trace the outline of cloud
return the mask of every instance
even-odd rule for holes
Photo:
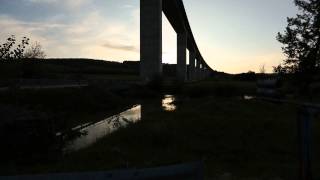
[[[55,3],[58,1],[56,0],[24,0],[31,3]]]
[[[94,45],[99,45],[102,47],[115,50],[129,51],[134,52],[138,52],[139,48],[139,29],[137,24],[133,23],[133,26],[126,22],[119,22],[104,18],[99,12],[92,12],[79,22],[73,24],[69,27],[65,29],[64,33],[65,33],[64,37],[69,43],[74,44],[83,44],[83,46]],[[134,15],[132,15],[132,19],[135,19]]]
[[[103,48],[104,47],[112,49],[127,51],[132,51],[137,52],[139,51],[137,47],[133,45],[117,44],[114,42],[105,42],[107,43],[103,44]]]
[[[1,29],[0,38],[2,39],[7,37],[12,34],[18,36],[26,36],[30,38],[33,40],[44,42],[48,40],[49,39],[41,35],[41,34],[45,34],[47,32],[54,31],[58,31],[66,27],[66,25],[64,24],[55,23],[47,22],[42,23],[38,22],[26,22],[15,19],[9,16],[4,15],[0,15],[0,23]]]
[[[130,4],[126,4],[121,7],[125,9],[130,9],[136,7]]]
[[[34,22],[30,21],[16,19],[12,16],[4,15],[0,15],[0,24],[1,30],[0,37],[2,42],[4,40],[12,34],[16,34],[17,38],[24,36],[28,36],[32,41],[39,41],[43,46],[48,56],[46,57],[78,57],[104,59],[112,59],[116,60],[125,59],[139,59],[139,8],[126,10],[127,19],[120,19],[106,16],[102,11],[103,9],[94,9],[93,11],[82,13],[84,11],[79,10],[72,14],[72,17],[68,17],[64,15],[59,15]],[[93,0],[67,0],[62,2],[59,0],[24,0],[33,3],[49,4],[56,7],[61,6],[64,4],[70,5],[83,6],[87,3],[89,3]]]
[[[30,3],[45,4],[53,5],[57,6],[61,6],[66,7],[70,10],[75,10],[81,8],[90,4],[93,0],[24,0]]]

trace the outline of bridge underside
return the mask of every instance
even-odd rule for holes
[[[141,76],[144,81],[149,81],[158,76],[162,76],[162,13],[163,11],[177,34],[177,79],[184,82],[188,80],[191,81],[202,79],[209,75],[211,70],[202,57],[193,36],[188,20],[182,0],[140,0],[140,55],[141,63],[140,72]],[[186,59],[186,50],[189,49],[189,66],[187,66]]]

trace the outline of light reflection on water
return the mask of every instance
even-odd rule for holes
[[[83,125],[73,128],[74,130],[78,129],[80,133],[85,134],[67,143],[63,151],[67,153],[79,150],[89,146],[96,142],[103,137],[109,134],[122,127],[125,127],[130,124],[135,123],[140,120],[141,120],[141,105],[138,105],[134,107],[117,115],[108,118],[99,122],[89,125],[87,124]],[[80,128],[83,127],[85,128]]]
[[[162,106],[163,110],[171,112],[176,110],[176,108],[177,108],[175,104],[174,105],[175,97],[172,95],[165,95],[165,96],[162,100]]]
[[[255,99],[255,96],[245,95],[244,94],[244,98],[243,96],[244,100],[251,100]]]
[[[108,118],[103,120],[96,123],[86,123],[73,128],[72,127],[72,132],[78,132],[79,136],[74,139],[67,142],[62,151],[66,153],[72,152],[88,147],[96,142],[100,139],[106,136],[119,129],[127,126],[133,123],[140,121],[142,116],[142,108],[146,108],[141,105],[137,105],[121,113]],[[175,97],[171,95],[165,95],[162,101],[162,110],[171,112],[174,111],[178,108],[174,105]],[[64,137],[63,133],[58,133],[55,135]]]

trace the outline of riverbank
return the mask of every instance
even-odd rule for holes
[[[296,129],[294,108],[286,105],[276,105],[268,103],[231,98],[212,98],[185,99],[177,102],[177,110],[173,112],[166,112],[160,109],[152,107],[143,115],[143,121],[121,130],[99,141],[91,147],[67,156],[60,162],[54,165],[34,167],[33,172],[61,172],[109,170],[111,169],[149,167],[202,160],[205,164],[207,177],[213,177],[227,172],[237,177],[254,177],[273,178],[277,177],[288,179],[295,177],[298,170],[298,165],[296,137]]]
[[[243,98],[243,95],[252,93],[256,84],[247,82],[226,82],[204,81],[199,83],[192,83],[180,88],[180,93],[174,103],[176,107],[175,111],[165,111],[161,106],[161,98],[147,98],[140,102],[142,120],[101,139],[90,147],[64,156],[60,159],[49,163],[41,163],[28,167],[17,167],[10,173],[17,174],[92,171],[104,171],[122,168],[145,168],[200,160],[204,162],[206,177],[215,179],[222,175],[227,174],[235,179],[246,179],[250,178],[261,179],[295,179],[298,174],[297,127],[296,120],[297,108],[291,105],[262,102],[254,99],[248,100]],[[320,158],[314,153],[313,160],[315,176],[318,176]],[[313,152],[319,152],[320,146],[314,143]],[[320,137],[319,132],[314,131],[314,142]],[[320,128],[319,121],[313,123],[315,129]]]
[[[155,93],[139,85],[130,85],[130,88],[123,88],[123,84],[120,86],[107,87],[103,84],[90,84],[89,86],[80,88],[24,89],[12,89],[0,92],[0,111],[1,115],[0,122],[0,135],[2,143],[0,159],[1,175],[5,172],[18,173],[20,169],[40,163],[54,162],[58,159],[63,156],[61,149],[63,148],[65,142],[56,137],[57,132],[64,132],[69,133],[68,138],[75,138],[81,134],[72,132],[71,129],[81,124],[97,122],[121,112],[125,109],[131,107],[136,104],[139,98],[148,97],[148,96],[157,97]]]

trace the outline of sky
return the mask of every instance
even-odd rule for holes
[[[140,13],[139,6],[139,0],[0,0],[0,43],[2,43],[12,34],[16,35],[18,40],[27,35],[33,42],[40,42],[49,58],[90,58],[117,61],[134,60],[140,60],[139,43],[139,17]],[[291,0],[183,0],[191,27],[200,52],[207,63],[212,69],[229,73],[238,73],[252,71],[259,72],[260,67],[264,65],[268,72],[272,72],[272,67],[277,65],[285,58],[281,50],[281,45],[276,39],[277,32],[283,32],[287,24],[286,17],[295,16],[298,11]],[[163,63],[176,63],[176,34],[163,14]]]

